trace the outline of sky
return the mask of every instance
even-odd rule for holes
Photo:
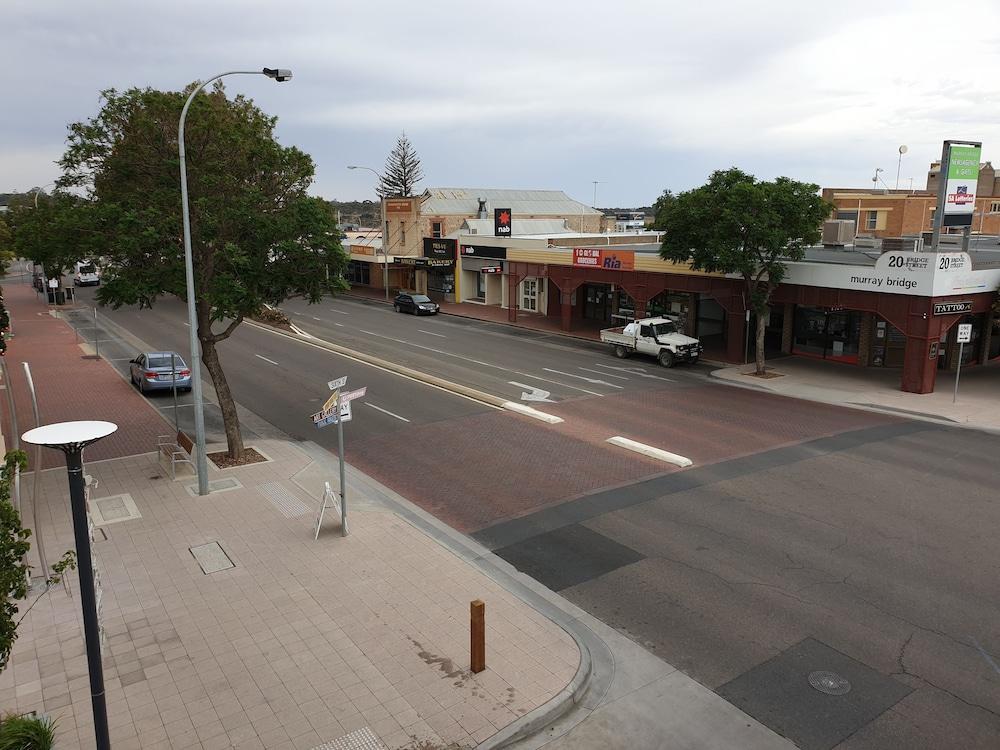
[[[922,0],[845,0],[831,5],[795,0],[716,0],[712,2],[544,0],[479,3],[457,0],[331,2],[234,0],[147,2],[140,0],[5,0],[0,5],[0,48],[7,67],[0,107],[0,193],[46,185],[58,178],[67,125],[96,115],[102,89],[139,86],[175,90],[229,69],[292,68],[294,80],[280,85],[259,75],[227,78],[227,91],[245,94],[278,119],[277,138],[311,153],[317,166],[313,193],[333,200],[374,198],[374,177],[348,163],[381,169],[400,132],[406,132],[422,160],[425,177],[419,187],[559,189],[589,204],[605,207],[647,206],[666,189],[678,191],[701,185],[713,170],[737,166],[766,180],[782,175],[828,187],[871,187],[875,168],[882,168],[880,187],[903,187],[921,188],[945,138],[982,140],[984,159],[1000,157],[1000,2],[969,0],[955,6]],[[909,147],[899,165],[899,146]]]

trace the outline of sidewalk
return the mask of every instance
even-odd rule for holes
[[[994,363],[962,368],[957,402],[953,403],[955,373],[951,372],[938,372],[934,394],[913,394],[899,390],[900,373],[898,369],[860,368],[796,357],[785,357],[768,364],[768,369],[782,376],[762,380],[747,374],[754,371],[753,364],[728,367],[713,371],[713,376],[738,385],[763,389],[783,395],[827,403],[876,409],[888,412],[951,422],[971,427],[1000,430],[1000,364]]]

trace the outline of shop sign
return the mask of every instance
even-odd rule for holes
[[[385,214],[391,214],[406,213],[408,214],[413,212],[413,203],[414,199],[410,198],[405,199],[389,199],[385,200]]]
[[[450,260],[444,260],[435,258],[413,257],[401,257],[396,260],[402,264],[412,266],[419,268],[437,268],[441,267],[446,268],[454,265],[454,261]]]
[[[947,170],[942,165],[942,174],[946,174],[945,196],[943,226],[971,226],[974,210],[981,152],[981,145],[962,145],[946,143],[945,151],[947,155]]]
[[[959,301],[961,302],[935,303],[933,306],[933,316],[967,313],[972,311],[973,301]]]
[[[442,259],[450,261],[455,258],[457,242],[455,239],[433,238],[423,238],[423,255],[428,258]]]
[[[502,273],[503,269],[501,266],[488,266],[480,269],[480,272],[484,274],[498,274]]]
[[[353,255],[358,255],[371,256],[375,255],[375,248],[371,245],[350,245],[350,253]]]
[[[573,265],[578,267],[599,268],[607,270],[621,270],[630,271],[634,270],[634,252],[607,248],[573,248]]]
[[[464,257],[473,257],[506,260],[507,247],[496,247],[476,245],[462,245],[460,254]]]
[[[511,209],[507,208],[498,208],[494,210],[494,236],[499,237],[511,237]]]

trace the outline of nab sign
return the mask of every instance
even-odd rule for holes
[[[511,215],[511,209],[507,208],[497,208],[494,212],[494,235],[497,237],[510,237],[512,224]]]

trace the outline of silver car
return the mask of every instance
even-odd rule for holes
[[[133,385],[137,385],[142,393],[155,390],[169,390],[176,385],[177,390],[191,390],[191,372],[180,355],[174,352],[165,351],[141,353],[130,362],[130,379]]]

